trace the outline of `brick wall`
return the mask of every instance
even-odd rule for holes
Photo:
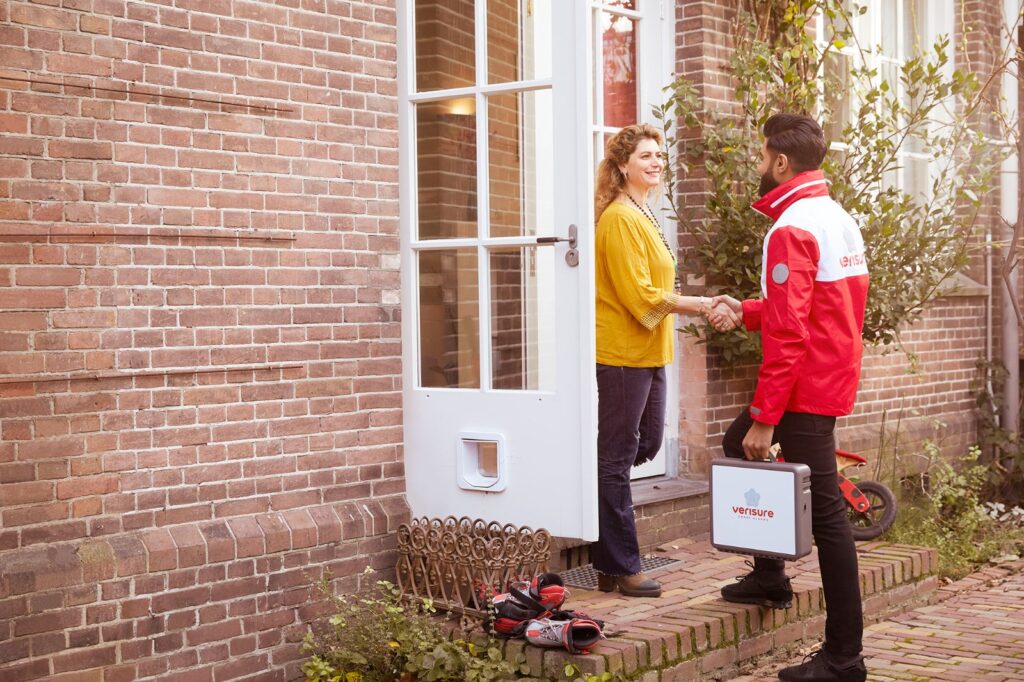
[[[709,0],[679,0],[676,4],[676,72],[694,82],[706,110],[723,112],[733,110],[736,104],[731,97],[732,87],[728,69],[736,8],[736,1],[724,2]],[[680,395],[679,414],[679,471],[700,476],[707,472],[708,446],[720,444],[721,423],[727,411],[733,417],[738,409],[721,394],[721,386],[715,383],[714,377],[722,378],[721,370],[715,368],[704,347],[685,335],[677,339]],[[676,190],[679,201],[696,221],[704,215],[704,202],[707,190],[707,180],[701,166],[695,165],[691,176],[676,183]],[[702,296],[706,291],[702,273],[685,273],[685,293]],[[680,250],[684,252],[693,244],[693,236],[682,232],[677,235]],[[694,135],[691,131],[680,135],[683,140]],[[680,260],[684,265],[690,261],[684,258]]]
[[[0,641],[0,678],[52,679],[103,666],[105,681],[165,677],[195,680],[282,679],[294,675],[301,624],[316,612],[305,586],[325,569],[351,577],[369,563],[383,569],[393,561],[391,531],[407,516],[401,458],[395,8],[391,0],[187,0],[139,3],[122,0],[11,1],[0,4]]]
[[[883,441],[883,458],[891,464],[891,449],[898,445],[905,470],[920,465],[921,441],[933,439],[950,455],[962,454],[975,438],[972,383],[976,376],[975,364],[986,352],[986,296],[976,290],[969,296],[945,297],[929,308],[921,322],[903,331],[904,352],[867,348],[855,413],[839,421],[838,440],[842,446],[875,458]],[[753,394],[757,368],[727,366],[720,357],[708,355],[704,347],[683,336],[680,345],[680,469],[700,477],[706,473],[708,459],[721,455],[721,440],[725,430]],[[697,84],[707,109],[723,111],[730,109],[728,63],[732,41],[732,19],[738,2],[678,1],[676,19],[678,36],[677,69]],[[999,8],[990,3],[966,0],[955,7],[959,41],[965,25],[973,26],[965,51],[957,52],[958,67],[970,64],[983,73],[991,66],[991,35],[998,32]],[[707,181],[699,173],[676,187],[682,203],[698,216],[702,213]],[[688,275],[693,293],[703,293],[703,280],[698,272]],[[968,273],[984,283],[984,270],[980,260],[973,262]],[[995,214],[990,210],[983,215],[983,224],[991,224]],[[678,238],[684,251],[691,236],[681,233]]]
[[[286,679],[295,676],[303,624],[321,611],[307,585],[328,568],[347,590],[367,563],[384,570],[393,562],[392,530],[407,517],[401,459],[395,9],[393,0],[150,0],[13,0],[0,4],[0,331],[0,677],[16,679]],[[945,298],[907,335],[908,349],[920,355],[919,373],[908,374],[902,354],[868,357],[860,405],[840,430],[844,446],[870,451],[884,412],[890,425],[902,414],[903,439],[932,433],[931,420],[941,418],[957,449],[972,438],[969,385],[974,359],[984,346],[984,298]],[[754,384],[755,368],[728,368],[687,341],[682,346],[681,436],[684,467],[699,473]],[[733,10],[726,1],[677,1],[679,69],[698,79],[708,107],[730,107],[727,39]],[[662,541],[706,519],[691,501],[653,504],[639,519],[646,536]],[[679,186],[689,206],[699,205],[704,182],[698,177]]]

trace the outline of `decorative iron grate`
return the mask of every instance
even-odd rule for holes
[[[494,594],[504,592],[511,581],[526,580],[546,571],[550,554],[551,536],[547,530],[488,522],[481,519],[457,518],[450,516],[443,519],[424,517],[399,526],[397,533],[398,544],[397,585],[406,596],[431,599],[436,607],[453,612],[485,617],[488,598]]]
[[[594,569],[592,563],[567,570],[559,574],[565,584],[584,589],[593,590],[597,589],[597,573]],[[658,556],[640,556],[641,571],[649,573],[669,567],[680,562],[679,560]]]

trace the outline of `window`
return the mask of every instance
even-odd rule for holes
[[[953,0],[844,0],[843,5],[851,16],[858,45],[847,45],[827,58],[825,68],[829,75],[844,79],[853,67],[865,64],[876,69],[879,79],[884,79],[894,91],[902,97],[906,107],[912,105],[905,87],[900,83],[900,68],[906,61],[916,56],[928,54],[939,35],[951,33],[953,17]],[[895,186],[914,196],[927,197],[931,191],[931,175],[930,160],[919,139],[911,137],[903,145],[898,154],[897,167],[885,181],[887,185]],[[828,140],[838,140],[843,128],[850,123],[857,105],[856,94],[848,88],[838,93],[824,93],[834,115],[825,128]],[[831,31],[824,24],[818,35],[831,40]],[[866,11],[858,16],[856,7],[865,7]],[[833,149],[841,149],[841,145],[833,144]]]

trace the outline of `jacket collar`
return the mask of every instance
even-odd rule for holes
[[[752,208],[775,222],[787,208],[800,199],[811,197],[828,196],[828,190],[827,183],[821,170],[813,170],[800,173],[788,181],[780,185],[752,204]]]

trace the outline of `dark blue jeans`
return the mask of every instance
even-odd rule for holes
[[[630,471],[632,467],[654,458],[661,446],[663,434],[666,403],[665,367],[643,368],[622,367],[597,364],[598,406],[598,467],[599,539],[591,545],[590,554],[593,566],[600,573],[616,576],[633,575],[641,570],[630,483]]]
[[[859,657],[862,647],[863,621],[857,553],[847,517],[847,506],[838,485],[834,437],[835,417],[786,411],[774,431],[773,441],[780,444],[783,458],[788,462],[806,464],[811,468],[812,532],[817,549],[826,607],[825,647],[833,661],[840,665]],[[742,442],[753,421],[745,408],[728,429],[723,439],[724,451],[727,457],[744,458]],[[783,576],[784,561],[756,557],[755,571]]]

